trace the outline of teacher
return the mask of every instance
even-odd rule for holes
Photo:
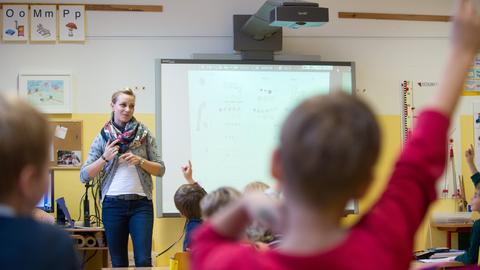
[[[153,217],[152,191],[153,185],[151,175],[163,176],[165,167],[158,154],[155,139],[145,125],[137,121],[133,115],[135,107],[135,96],[132,90],[128,89],[115,92],[111,99],[112,117],[104,126],[92,143],[86,163],[81,169],[80,176],[81,182],[85,183],[98,176],[101,184],[102,204],[102,218],[105,229],[106,236],[113,267],[128,267],[128,237],[130,233],[133,243],[135,267],[147,267],[152,265],[151,253],[152,245]]]

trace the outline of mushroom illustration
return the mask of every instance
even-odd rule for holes
[[[73,30],[76,30],[77,28],[76,24],[72,22],[69,22],[69,23],[65,25],[68,29],[69,31],[68,35],[69,37],[73,37]]]

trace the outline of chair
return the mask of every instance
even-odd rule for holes
[[[170,270],[188,270],[190,269],[189,260],[189,253],[187,252],[177,252],[170,260]]]

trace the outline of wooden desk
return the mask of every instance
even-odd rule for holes
[[[452,233],[466,232],[470,232],[472,227],[473,223],[437,223],[439,224],[432,223],[432,227],[433,227],[441,231],[445,231],[447,234],[447,247],[451,249],[451,237]]]
[[[107,267],[111,266],[109,256],[108,248],[106,244],[105,233],[105,229],[102,227],[92,227],[90,228],[65,228],[65,230],[71,234],[73,239],[77,239],[77,245],[78,243],[78,239],[83,238],[90,236],[94,237],[96,241],[96,245],[89,247],[84,245],[82,246],[77,246],[77,250],[82,251],[99,251],[102,256],[102,267]]]

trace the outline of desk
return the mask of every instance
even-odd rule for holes
[[[106,245],[105,236],[105,229],[101,227],[94,227],[88,228],[66,228],[65,230],[71,234],[72,238],[76,239],[77,243],[77,250],[82,251],[99,251],[102,255],[102,267],[109,267],[110,265],[109,255],[108,248]],[[87,239],[85,238],[90,237],[89,239],[93,241],[92,238],[94,238],[95,244],[90,243],[90,245],[85,244],[81,244],[82,239]]]
[[[441,231],[446,231],[447,233],[447,247],[451,249],[451,237],[452,233],[466,232],[470,232],[472,227],[473,223],[436,223],[438,224],[432,223],[432,227],[436,228]]]
[[[413,261],[409,269],[412,270],[432,269],[446,269],[451,268],[464,266],[464,264],[463,263],[454,261],[454,262],[434,263],[424,263],[417,261]]]

